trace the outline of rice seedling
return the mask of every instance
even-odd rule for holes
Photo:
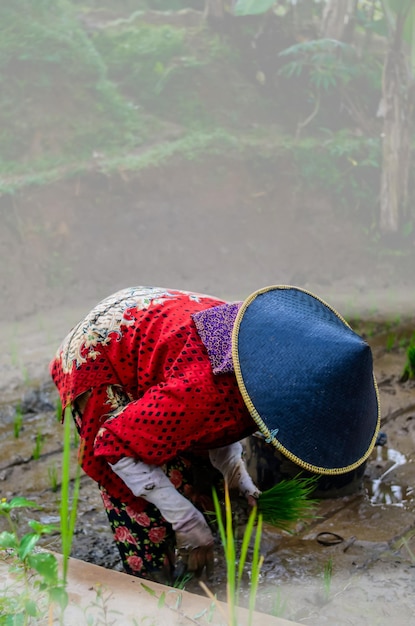
[[[54,465],[48,467],[48,475],[51,488],[52,492],[55,493],[58,491],[58,475],[57,468],[55,464],[52,464]]]
[[[44,435],[39,431],[38,431],[35,436],[35,442],[32,454],[32,459],[37,461],[40,457],[42,448],[44,441]]]
[[[225,517],[223,521],[221,508],[216,491],[213,489],[213,499],[219,532],[225,554],[227,577],[227,599],[228,611],[227,622],[228,626],[238,626],[237,608],[241,590],[242,578],[247,558],[248,550],[253,537],[253,549],[251,565],[251,580],[249,598],[248,626],[252,626],[253,615],[255,608],[258,586],[263,558],[260,554],[260,544],[262,532],[262,517],[254,507],[251,512],[244,533],[240,550],[239,559],[237,560],[235,537],[233,527],[233,519],[232,510],[228,487],[225,482]],[[204,583],[200,582],[201,586],[212,600],[215,600]],[[257,525],[254,533],[255,522]]]
[[[63,561],[63,579],[66,584],[68,572],[68,565],[77,515],[77,509],[79,497],[81,468],[77,465],[76,474],[73,486],[72,499],[70,496],[70,485],[71,481],[70,476],[71,454],[71,431],[73,427],[73,422],[70,412],[67,408],[64,421],[64,439],[62,465],[61,490],[60,513],[60,526]]]
[[[292,526],[297,522],[317,517],[314,512],[318,500],[310,499],[310,496],[315,489],[318,478],[316,475],[311,477],[303,478],[298,477],[281,481],[269,489],[261,493],[258,499],[258,512],[261,514],[264,521],[284,531],[291,532]]]
[[[407,348],[406,355],[406,362],[401,378],[401,382],[404,382],[410,379],[415,379],[415,334],[411,339],[411,340]]]
[[[38,460],[40,457],[42,448],[44,443],[45,437],[40,431],[38,431],[35,437],[35,444],[34,449],[32,453],[32,456],[33,460]]]
[[[331,557],[325,565],[323,573],[324,600],[327,602],[329,598],[331,588],[333,568],[333,562]]]
[[[277,589],[274,599],[273,607],[272,611],[272,615],[276,617],[280,617],[280,618],[284,616],[287,610],[287,602],[284,598],[283,600],[280,589]]]
[[[396,335],[395,333],[391,333],[390,335],[389,333],[386,339],[386,351],[389,352],[392,350],[395,344],[396,339]]]
[[[20,404],[18,404],[16,408],[15,414],[13,422],[13,428],[14,438],[18,439],[19,438],[23,423],[23,415],[22,410]]]

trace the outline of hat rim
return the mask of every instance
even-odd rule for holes
[[[311,291],[291,285],[271,285],[255,291],[244,300],[237,314],[232,331],[232,358],[238,387],[248,411],[261,432],[265,437],[266,442],[271,444],[286,457],[303,469],[318,474],[330,475],[343,474],[354,470],[367,460],[374,448],[380,426],[381,417],[378,385],[374,373],[372,373],[377,405],[377,418],[373,436],[365,454],[352,464],[338,468],[329,468],[314,465],[302,459],[286,448],[276,437],[276,432],[269,429],[259,414],[246,387],[242,373],[239,359],[238,340],[241,322],[248,307],[257,297],[269,291],[294,289],[312,297],[325,306],[343,322],[347,328],[352,329],[344,318],[330,305]]]

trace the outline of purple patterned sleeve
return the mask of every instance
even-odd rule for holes
[[[206,348],[212,368],[214,374],[228,373],[233,372],[232,349],[232,330],[238,312],[243,302],[236,302],[216,306],[193,314],[192,318],[196,326],[199,335]]]

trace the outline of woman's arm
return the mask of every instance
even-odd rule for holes
[[[187,499],[179,493],[164,473],[160,467],[148,465],[129,457],[124,457],[114,464],[110,464],[111,468],[123,481],[129,488],[135,496],[140,497],[156,506],[164,517],[172,526],[175,533],[177,550],[186,553],[187,565],[188,570],[200,573],[206,565],[207,572],[212,569],[213,561],[213,545],[214,541],[212,533],[201,512]]]

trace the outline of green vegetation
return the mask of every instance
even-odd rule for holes
[[[226,159],[244,158],[263,176],[273,177],[282,162],[300,191],[326,193],[335,207],[361,220],[366,232],[372,235],[379,225],[380,186],[385,170],[384,128],[381,110],[385,55],[397,21],[398,5],[358,0],[348,22],[354,30],[334,37],[324,20],[323,2],[302,3],[238,0],[233,17],[226,2],[213,20],[208,4],[200,0],[175,0],[168,5],[158,0],[97,1],[93,0],[8,0],[0,6],[1,37],[0,42],[0,194],[13,193],[29,185],[41,185],[95,171],[138,170],[168,164],[174,159],[204,159],[214,152]],[[408,187],[400,206],[399,227],[402,237],[413,233],[413,209],[407,198],[414,192],[412,175],[407,175]],[[414,142],[408,107],[407,128],[399,131],[410,138],[403,148],[402,161],[412,174],[410,153]],[[408,3],[402,39],[408,47],[408,68],[414,49],[408,35],[412,17]],[[200,11],[189,22],[183,9]],[[409,74],[405,87],[409,95],[413,75]],[[332,10],[341,11],[335,2]]]
[[[35,460],[39,460],[41,453],[42,448],[44,443],[45,437],[41,432],[37,432],[37,433],[35,437],[35,443],[34,448],[32,454],[32,458]]]
[[[55,609],[59,611],[60,623],[63,623],[63,615],[69,599],[66,590],[68,565],[76,519],[80,480],[80,468],[74,480],[70,480],[70,459],[72,419],[65,419],[60,502],[60,529],[51,524],[43,524],[33,519],[28,522],[31,531],[20,537],[14,513],[23,508],[39,509],[38,504],[23,497],[16,497],[9,500],[2,498],[0,502],[0,515],[6,518],[10,530],[0,532],[0,543],[1,559],[8,564],[11,576],[9,581],[5,581],[0,590],[0,623],[6,625],[25,626],[29,624],[39,624],[52,623]],[[62,573],[59,572],[58,561],[54,555],[44,550],[39,550],[38,545],[40,539],[59,530],[61,539],[63,562]],[[57,472],[55,467],[50,475],[53,479],[53,491],[57,491]]]
[[[317,501],[310,499],[310,494],[315,490],[318,478],[316,477],[309,478],[296,478],[288,480],[283,480],[268,490],[261,493],[258,499],[258,511],[265,521],[281,529],[290,532],[294,523],[302,521],[315,517],[314,511]]]
[[[0,549],[8,551],[11,570],[19,573],[18,584],[10,582],[3,587],[0,593],[0,619],[2,624],[14,624],[23,626],[30,623],[40,623],[53,613],[50,607],[57,606],[62,612],[67,604],[68,598],[63,581],[59,577],[57,560],[55,556],[49,553],[36,550],[36,546],[42,536],[49,534],[55,530],[53,526],[41,524],[34,520],[28,521],[31,531],[19,537],[12,513],[21,508],[37,508],[37,504],[22,497],[17,497],[7,501],[4,497],[0,503],[0,514],[7,519],[10,530],[0,533]],[[37,592],[33,593],[34,588]]]
[[[22,410],[20,404],[16,405],[15,414],[13,421],[13,432],[15,439],[19,438],[20,434],[23,424],[23,415]]]
[[[58,490],[58,473],[57,468],[55,464],[49,466],[47,470],[49,479],[50,487],[53,493],[56,493]]]
[[[357,137],[348,130],[340,130],[336,132],[332,132],[327,129],[321,129],[319,137],[305,137],[299,141],[291,140],[284,140],[284,145],[298,175],[299,187],[305,191],[322,191],[330,197],[337,210],[347,210],[352,215],[359,214],[369,227],[376,219],[376,196],[374,192],[380,182],[380,167],[381,147],[379,137]]]
[[[401,378],[403,382],[409,379],[415,379],[415,333],[411,338],[406,350],[406,363]]]
[[[125,97],[133,101],[135,107],[151,112],[162,119],[179,123],[185,127],[209,127],[215,123],[215,111],[208,97],[210,85],[214,90],[218,83],[218,76],[212,75],[217,69],[217,63],[232,62],[232,50],[214,34],[201,30],[193,30],[165,24],[160,25],[148,24],[139,20],[103,30],[93,37],[93,42],[107,68],[109,77]]]
[[[239,554],[237,557],[233,523],[232,509],[227,485],[225,483],[225,512],[223,520],[221,506],[217,494],[214,490],[213,497],[217,522],[226,560],[227,572],[227,600],[229,615],[225,616],[228,626],[238,626],[238,617],[237,612],[241,590],[242,577],[247,559],[249,545],[252,538],[253,542],[251,568],[248,626],[252,626],[253,614],[255,607],[260,571],[264,559],[260,554],[260,545],[262,530],[262,516],[255,509],[251,511],[244,534]],[[207,591],[206,585],[202,585],[203,590]],[[254,532],[255,522],[257,524]]]
[[[2,3],[0,14],[3,31],[0,41],[0,77],[2,84],[0,119],[1,170],[5,173],[20,171],[32,172],[33,162],[39,161],[47,168],[51,162],[62,164],[72,159],[89,156],[95,151],[132,146],[141,140],[142,122],[106,77],[106,68],[76,17],[71,4],[65,0],[54,2],[43,0],[34,4],[27,0]]]
[[[71,482],[70,475],[71,459],[70,455],[71,447],[71,434],[72,430],[75,432],[70,409],[67,408],[64,423],[64,435],[62,465],[62,478],[60,508],[60,526],[63,561],[63,580],[67,582],[68,564],[75,527],[76,521],[79,496],[81,470],[79,465],[77,465],[76,474],[73,484],[73,488],[71,493]]]
[[[333,561],[331,557],[325,565],[323,575],[324,601],[328,602],[330,595],[331,586],[332,582],[333,568]]]

